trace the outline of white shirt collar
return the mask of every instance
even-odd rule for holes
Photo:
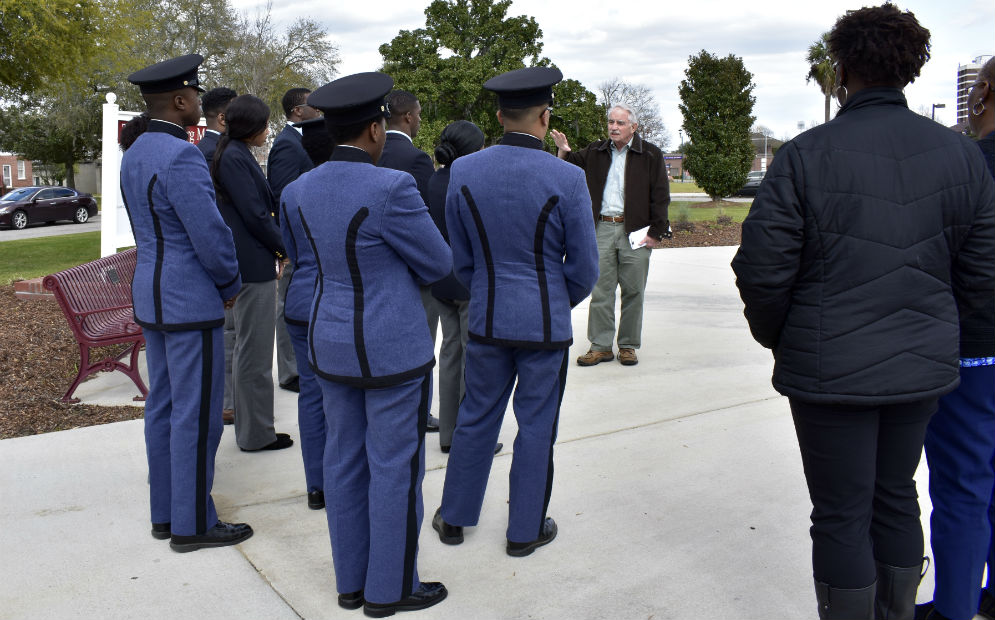
[[[396,134],[404,136],[406,138],[413,144],[413,140],[412,140],[411,136],[410,136],[404,132],[396,130],[387,130],[387,132],[385,133],[392,134]]]
[[[288,121],[286,124],[287,126],[292,128],[302,135],[303,131],[301,127],[297,127],[292,123]]]

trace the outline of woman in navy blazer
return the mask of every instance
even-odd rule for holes
[[[286,255],[279,229],[274,219],[275,203],[267,182],[249,147],[264,145],[268,132],[269,109],[263,101],[253,95],[243,95],[231,100],[226,113],[226,132],[220,139],[211,166],[220,211],[234,238],[243,287],[238,304],[234,309],[236,340],[232,365],[232,383],[234,395],[236,442],[243,451],[286,449],[294,443],[289,436],[274,431],[272,366],[276,299],[276,280],[281,274]]]

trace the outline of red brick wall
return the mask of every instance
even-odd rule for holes
[[[4,192],[13,188],[24,187],[33,185],[33,179],[31,162],[27,160],[21,160],[15,155],[0,154],[0,184]],[[20,180],[18,173],[18,161],[23,161],[24,169],[24,178]],[[10,174],[8,184],[8,178],[5,172],[5,166],[9,166]]]

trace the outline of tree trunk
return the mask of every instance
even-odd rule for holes
[[[831,100],[832,96],[828,92],[825,96],[825,121],[827,124],[830,120]]]
[[[65,164],[65,178],[66,186],[75,190],[74,162],[72,158],[68,158]]]

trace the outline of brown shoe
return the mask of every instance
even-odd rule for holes
[[[610,351],[596,351],[592,349],[577,359],[578,366],[591,366],[596,365],[602,362],[610,361],[614,359],[614,354]]]
[[[230,425],[234,423],[234,419],[235,413],[233,409],[224,409],[222,413],[222,417],[224,425]]]
[[[618,357],[621,364],[629,366],[638,364],[638,360],[634,349],[630,348],[620,348]]]

